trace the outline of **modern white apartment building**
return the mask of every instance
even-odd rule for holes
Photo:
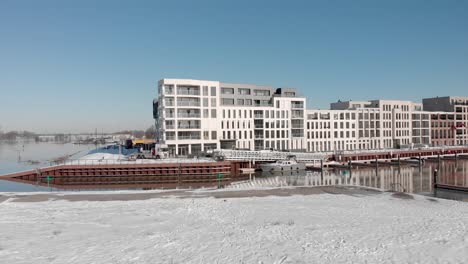
[[[158,95],[154,102],[153,114],[156,120],[157,139],[160,143],[167,144],[174,154],[181,155],[195,154],[210,149],[245,149],[256,150],[271,149],[314,152],[319,151],[362,150],[372,149],[393,148],[418,145],[444,145],[467,144],[468,140],[466,126],[468,118],[468,97],[443,97],[424,99],[423,104],[397,100],[339,101],[331,104],[331,110],[306,110],[307,105],[304,97],[299,96],[296,89],[222,82],[184,79],[163,79],[158,82]]]
[[[358,142],[364,149],[368,148],[372,149],[377,148],[396,148],[404,145],[417,144],[430,144],[430,124],[429,115],[423,113],[421,104],[409,101],[389,100],[373,100],[369,101],[352,101],[332,103],[330,109],[349,110],[353,110],[358,112],[357,116],[358,122]]]
[[[445,96],[443,97],[427,98],[423,99],[423,104],[424,110],[430,112],[432,125],[432,140],[434,145],[461,145],[468,144],[468,97]]]
[[[229,149],[235,148],[260,150],[269,148],[291,150],[306,150],[306,142],[304,138],[306,99],[298,96],[295,89],[253,85],[246,84],[223,83],[216,81],[191,80],[183,79],[161,79],[158,84],[158,96],[155,100],[153,113],[156,120],[157,134],[157,139],[160,143],[167,144],[174,154],[180,155],[195,154],[203,150],[224,148]]]

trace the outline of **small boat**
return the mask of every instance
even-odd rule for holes
[[[295,158],[290,158],[287,160],[279,160],[274,163],[269,163],[260,165],[261,169],[265,172],[292,171],[305,170],[306,168],[305,164],[303,163],[298,163]]]

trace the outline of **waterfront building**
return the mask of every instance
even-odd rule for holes
[[[161,79],[158,84],[158,96],[153,105],[153,113],[156,120],[157,133],[157,141],[167,145],[173,154],[180,155],[195,154],[203,150],[216,149],[230,149],[234,148],[255,150],[272,149],[305,151],[306,147],[305,135],[305,117],[306,101],[304,97],[298,96],[296,89],[245,84],[225,83],[213,81],[178,79]]]
[[[445,97],[424,99],[422,104],[409,101],[395,100],[340,101],[330,104],[330,110],[308,110],[305,98],[300,96],[297,89],[289,88],[276,88],[269,86],[186,79],[163,79],[158,82],[158,95],[153,104],[153,112],[157,127],[156,138],[159,143],[167,144],[172,154],[177,155],[195,154],[212,149],[237,149],[260,150],[268,149],[315,152],[327,152],[427,146],[434,145],[448,145],[467,144],[466,128],[468,113],[468,97]]]
[[[427,98],[423,99],[423,106],[425,111],[431,112],[432,132],[432,141],[434,145],[464,145],[468,144],[468,132],[467,128],[468,124],[468,97],[445,96],[447,97],[443,97]]]
[[[368,101],[351,101],[331,103],[331,110],[344,110],[356,112],[357,120],[358,124],[357,129],[357,149],[367,149],[396,148],[418,144],[430,144],[430,118],[428,114],[425,114],[422,108],[422,104],[416,103],[410,101],[392,100],[372,100]]]

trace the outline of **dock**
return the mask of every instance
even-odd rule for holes
[[[207,187],[214,186],[227,185],[234,181],[242,180],[249,177],[241,173],[241,170],[249,168],[249,162],[231,161],[223,161],[219,162],[151,163],[144,164],[130,163],[121,164],[83,165],[61,165],[48,167],[0,176],[0,179],[9,181],[62,189],[137,189]]]

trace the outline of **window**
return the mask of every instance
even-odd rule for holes
[[[216,107],[216,98],[211,98],[211,107]]]
[[[216,118],[216,109],[212,109],[211,112],[211,118]]]
[[[217,140],[217,132],[215,131],[211,131],[211,139],[215,140],[216,138]]]
[[[204,96],[208,96],[208,86],[203,86],[203,94]]]
[[[222,87],[221,90],[221,94],[234,94],[234,88],[230,88]]]
[[[203,98],[203,107],[208,107],[208,98]]]
[[[208,109],[204,109],[203,112],[203,117],[205,118],[209,118],[209,110]]]
[[[245,99],[245,105],[252,105],[252,100],[250,99]]]
[[[254,90],[254,95],[259,96],[270,96],[270,91],[268,90],[256,90],[258,89]]]
[[[216,87],[213,87],[212,85],[211,90],[211,96],[216,96]]]
[[[244,105],[244,99],[237,99],[237,105]]]
[[[234,105],[234,99],[224,98],[222,100],[222,105]]]
[[[251,90],[247,88],[239,88],[238,91],[239,94],[242,95],[249,95],[251,94]]]

